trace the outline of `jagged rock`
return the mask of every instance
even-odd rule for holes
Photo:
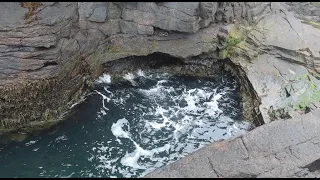
[[[156,36],[152,37],[133,37],[130,35],[117,35],[110,37],[110,43],[104,46],[101,46],[101,49],[96,51],[96,56],[101,57],[94,60],[103,63],[113,60],[128,56],[142,56],[150,54],[154,52],[160,52],[169,54],[174,56],[179,57],[185,58],[191,56],[196,56],[207,52],[214,51],[216,48],[214,43],[211,43],[218,40],[216,36],[219,29],[218,27],[210,27],[205,29],[199,30],[199,32],[195,34],[191,34],[180,36],[176,35],[170,36],[165,36],[160,39]],[[106,47],[114,47],[117,49],[122,49],[118,52],[108,52]],[[103,58],[104,56],[108,56],[108,58]]]
[[[199,6],[199,2],[159,2],[158,5],[159,5],[173,9],[175,9],[191,16],[196,16],[199,11],[198,10]]]
[[[111,20],[109,20],[105,23],[100,26],[99,29],[102,33],[107,36],[112,35],[119,33],[120,33],[120,29],[119,20],[109,19]]]
[[[66,60],[70,58],[71,56],[76,55],[79,51],[80,47],[76,39],[65,39],[61,47],[61,58],[62,60]]]
[[[122,14],[122,19],[126,21],[129,21],[134,22],[141,25],[153,25],[153,24],[155,20],[154,14],[147,12],[138,11],[138,10],[123,9]]]
[[[60,37],[63,38],[69,37],[71,33],[72,26],[71,21],[70,23],[60,29]]]
[[[115,4],[116,4],[122,8],[123,10],[123,8],[130,9],[137,9],[139,5],[137,4],[140,2],[122,2],[124,3],[120,2],[115,2]]]
[[[80,31],[76,34],[75,38],[77,41],[80,47],[81,47],[85,44],[87,40],[85,34],[81,31]]]
[[[47,36],[42,36],[27,38],[5,38],[0,40],[0,44],[10,46],[21,46],[38,47],[44,47],[48,48],[55,45],[57,41],[57,37],[54,35],[45,35]]]
[[[138,34],[143,34],[152,35],[154,32],[154,30],[152,26],[147,26],[138,24],[137,28]]]
[[[115,4],[111,2],[109,2],[107,6],[107,15],[108,19],[116,19],[120,18],[121,14],[121,9]]]
[[[128,34],[137,34],[138,30],[137,29],[137,24],[133,22],[123,21],[123,20],[119,22],[121,33]]]
[[[215,14],[217,10],[217,2],[201,2],[199,5],[200,13],[200,17],[202,18],[200,22],[199,21],[200,25],[201,28],[206,27],[212,22],[215,20]]]
[[[289,10],[295,12],[295,17],[299,18],[303,20],[318,22],[318,23],[320,22],[319,11],[319,4],[316,3],[318,2],[286,2],[286,6],[288,9]]]
[[[98,6],[100,7],[96,7],[93,12],[88,19],[88,20],[96,22],[104,22],[106,20],[107,16],[107,11],[106,13],[107,9],[106,6]]]
[[[75,67],[79,68],[79,64],[89,67],[92,74],[98,74],[99,68],[106,62],[133,55],[144,56],[156,52],[166,53],[176,57],[186,58],[191,56],[208,55],[216,58],[221,47],[221,41],[226,39],[232,31],[233,25],[227,25],[234,22],[248,21],[252,27],[243,35],[245,40],[231,57],[232,61],[243,68],[255,91],[261,99],[260,110],[266,124],[273,120],[297,116],[293,111],[300,99],[306,95],[310,108],[316,109],[318,107],[309,103],[314,99],[314,88],[320,90],[320,82],[307,71],[320,70],[319,30],[296,19],[296,14],[288,12],[284,3],[272,2],[79,2],[44,3],[34,12],[33,21],[26,24],[25,14],[28,12],[27,8],[23,8],[16,2],[0,4],[2,15],[0,18],[0,87],[15,86],[44,78],[56,79],[57,72],[76,57],[80,61]],[[266,177],[300,172],[301,169],[293,169],[293,156],[283,145],[297,145],[294,143],[302,142],[301,146],[296,146],[292,149],[298,152],[300,149],[306,152],[316,151],[316,147],[312,143],[303,143],[301,138],[294,134],[282,134],[269,129],[266,131],[255,131],[258,132],[244,137],[245,144],[239,138],[225,146],[238,151],[231,155],[215,146],[215,154],[208,158],[208,163],[201,170],[193,169],[192,163],[175,165],[175,171],[165,174],[161,170],[159,174],[179,177],[208,176],[217,177]],[[285,126],[293,127],[290,130],[301,134],[302,130],[289,123],[280,124],[285,121],[272,122],[279,123],[270,127],[285,133]],[[273,141],[269,139],[263,142],[254,141],[253,137],[284,136],[277,145],[269,145]],[[207,160],[199,155],[186,158],[188,162],[194,162],[200,166],[201,161]],[[284,170],[277,158],[289,159],[290,170]],[[55,108],[66,104],[66,100],[53,100],[57,104]],[[317,15],[316,8],[302,13],[308,13],[310,16]],[[313,157],[301,155],[301,158],[308,158],[308,163]],[[49,91],[53,94],[61,90],[61,88]],[[258,158],[247,162],[248,156]],[[16,117],[11,113],[10,118],[14,121]],[[221,168],[211,169],[212,164]],[[33,110],[40,114],[44,112],[42,109],[39,111]],[[312,121],[311,123],[315,128],[318,125]],[[69,92],[69,89],[65,89],[61,93]],[[298,140],[287,138],[290,135]],[[307,146],[311,147],[310,151],[305,150]],[[298,125],[305,126],[299,120]],[[72,70],[74,65],[66,68]],[[301,76],[309,79],[299,79]],[[262,149],[268,145],[271,148]],[[233,164],[235,158],[238,164]],[[205,171],[208,173],[204,175],[201,173]],[[71,82],[80,82],[80,79]],[[223,159],[226,163],[220,164]]]
[[[262,177],[291,177],[296,175],[303,170],[303,166],[310,169],[305,170],[306,174],[312,175],[311,171],[315,171],[309,167],[320,167],[314,166],[320,158],[319,154],[320,150],[318,144],[320,139],[318,119],[320,111],[319,109],[312,113],[306,114],[299,118],[292,119],[287,121],[278,121],[259,127],[252,131],[242,136],[223,141],[217,142],[204,147],[197,151],[192,153],[181,159],[164,167],[158,169],[144,176],[146,178],[177,177],[187,177],[191,178],[198,177],[217,177],[221,178],[226,177],[245,177],[249,178]],[[198,159],[202,160],[201,165],[198,165]],[[190,164],[190,159],[196,162]]]
[[[219,8],[216,2],[201,3],[197,2],[156,2],[158,3],[150,2],[126,2],[122,3],[116,2],[107,4],[99,3],[79,3],[79,9],[80,21],[86,20],[88,18],[94,13],[94,9],[98,7],[98,5],[102,7],[107,7],[108,15],[109,18],[118,18],[121,10],[121,19],[127,21],[136,23],[136,25],[146,25],[155,27],[170,31],[177,31],[191,33],[195,33],[201,28],[207,27],[210,23],[214,21],[217,9],[223,16],[225,22],[232,22],[235,16],[233,10],[233,4],[229,3]],[[240,3],[236,8],[238,13],[237,17],[241,17],[246,14],[247,10],[248,10],[246,4]],[[138,35],[137,31],[131,30],[131,35],[134,31]],[[135,26],[131,23],[129,23],[131,27]]]
[[[108,5],[104,2],[78,2],[79,12],[79,20],[87,20],[85,19],[90,18],[90,16],[94,13],[95,9],[99,7],[100,8],[106,8],[106,5]],[[103,11],[102,13],[104,13]]]
[[[238,21],[241,20],[242,17],[246,17],[243,15],[243,7],[245,6],[243,2],[242,3],[240,2],[234,2],[233,13],[234,11],[234,19]]]
[[[0,24],[1,28],[8,27],[16,27],[23,23],[25,18],[25,15],[28,11],[28,9],[21,7],[21,5],[19,3],[15,2],[8,2],[6,3],[0,3],[0,12],[1,10]]]
[[[85,54],[91,54],[95,52],[97,47],[99,46],[100,42],[104,39],[104,35],[100,30],[96,29],[89,29],[87,32],[87,40],[85,44],[81,47],[80,52],[81,52]]]
[[[226,6],[225,8],[224,17],[224,21],[228,23],[233,23],[234,21],[234,14],[232,6]]]
[[[173,8],[177,5],[174,3],[159,3],[159,5],[155,10],[155,17],[154,26],[163,29],[171,31],[172,30],[176,31],[192,33],[196,32],[200,28],[199,25],[200,17],[195,15],[196,9],[199,7],[195,5],[197,4],[191,3],[189,6],[186,2],[184,7],[187,9],[183,9],[182,7],[178,9]],[[188,9],[190,8],[195,8],[193,9]]]
[[[265,122],[268,123],[272,120],[275,120],[275,117],[270,117],[270,113],[274,113],[275,112],[270,112],[270,108],[277,109],[285,109],[286,111],[279,115],[282,119],[286,119],[290,117],[288,113],[292,108],[296,108],[299,98],[295,97],[305,93],[303,92],[298,92],[302,87],[291,89],[285,89],[285,87],[294,87],[298,83],[304,83],[301,85],[309,87],[303,82],[306,80],[299,80],[302,76],[308,74],[307,69],[302,66],[298,65],[290,64],[286,62],[269,55],[259,55],[252,63],[246,67],[247,71],[247,75],[254,88],[260,97],[261,101],[260,110]]]
[[[61,20],[64,20],[72,17],[76,12],[77,11],[75,3],[64,3],[66,4],[60,3],[55,3],[54,5],[46,7],[36,14],[38,20],[37,20],[40,24],[45,25],[51,26],[56,24],[57,23]]]

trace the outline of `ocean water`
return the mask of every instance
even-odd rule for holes
[[[136,72],[127,73],[123,77],[126,81],[119,83],[112,83],[109,75],[105,74],[95,81],[98,85],[94,92],[71,119],[62,124],[56,134],[47,134],[43,133],[39,136],[29,137],[22,143],[13,142],[5,145],[0,145],[0,177],[119,177],[140,177],[153,170],[173,162],[206,145],[215,141],[246,133],[249,123],[241,120],[238,90],[238,86],[231,74],[225,74],[215,78],[202,78],[170,75],[165,73],[144,72],[140,70]]]

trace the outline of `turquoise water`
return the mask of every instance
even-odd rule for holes
[[[24,142],[19,143],[15,142],[0,146],[0,167],[1,177],[140,177],[151,171],[174,161],[212,142],[245,133],[249,124],[240,121],[238,86],[233,77],[229,73],[214,79],[188,77],[138,71],[124,75],[126,81],[118,84],[111,82],[109,76],[105,74],[97,81],[98,87],[70,120],[63,123],[55,134],[47,134],[43,133],[39,136],[27,138]]]

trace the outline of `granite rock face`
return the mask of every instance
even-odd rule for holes
[[[32,6],[24,6],[16,1],[8,3],[0,3],[0,79],[0,121],[5,122],[1,124],[2,129],[6,129],[8,122],[11,128],[17,126],[22,127],[28,122],[43,121],[43,117],[47,117],[47,112],[56,111],[58,107],[67,105],[66,101],[75,98],[69,94],[64,98],[52,98],[56,103],[39,103],[40,110],[33,105],[20,106],[28,112],[32,112],[25,121],[19,119],[26,119],[19,109],[15,109],[11,104],[13,97],[17,97],[14,102],[29,101],[24,95],[17,96],[14,89],[18,89],[22,86],[45,79],[50,81],[65,77],[71,78],[74,82],[73,87],[81,90],[90,78],[95,78],[101,74],[103,65],[109,61],[130,56],[144,56],[157,52],[165,53],[176,57],[185,58],[193,56],[202,56],[220,59],[222,55],[228,57],[243,70],[257,96],[256,100],[261,103],[255,107],[245,107],[256,114],[261,113],[265,123],[279,119],[286,119],[296,116],[298,112],[315,109],[320,98],[320,85],[317,74],[320,70],[320,60],[319,48],[320,31],[312,24],[301,23],[301,14],[309,13],[313,20],[317,17],[317,7],[308,13],[305,9],[313,4],[303,3],[299,4],[274,2],[125,2],[45,2]],[[48,93],[62,91],[49,83],[43,85]],[[75,94],[76,90],[63,90],[70,94]],[[32,91],[41,92],[35,87]],[[50,96],[43,96],[44,100]],[[36,101],[37,97],[31,97]]]
[[[241,37],[241,42],[235,45],[231,48],[225,48],[219,44],[218,48],[228,52],[228,56],[244,68],[248,78],[261,100],[259,108],[266,124],[273,120],[284,119],[288,119],[296,115],[315,109],[319,106],[320,95],[319,66],[319,50],[318,52],[320,34],[319,29],[296,18],[296,13],[288,11],[288,5],[284,3],[273,2],[269,3],[265,2],[254,8],[251,11],[254,23],[239,30],[233,27],[233,25],[224,26],[220,31],[218,35],[218,39],[225,43],[229,40],[238,38],[237,36]]]
[[[29,131],[46,128],[59,117],[87,91],[90,82],[102,73],[104,63],[130,56],[143,56],[159,52],[182,58],[194,57],[223,59],[227,57],[239,68],[239,72],[249,80],[248,88],[256,93],[253,95],[243,93],[243,98],[254,99],[257,103],[242,105],[246,111],[261,116],[266,124],[241,137],[208,146],[182,160],[149,175],[151,177],[286,177],[319,177],[314,168],[320,157],[313,152],[318,152],[319,137],[318,130],[320,91],[320,58],[319,49],[320,45],[319,4],[309,2],[298,3],[294,2],[170,2],[46,2],[25,4],[16,2],[1,2],[0,10],[0,135],[10,131],[23,130]],[[202,169],[198,169],[190,164],[198,165]],[[309,111],[313,113],[304,114]]]
[[[294,118],[287,121],[277,121],[261,126],[246,134],[235,138],[211,144],[200,149],[173,163],[153,171],[145,176],[147,178],[170,178],[168,177],[185,178],[207,177],[216,178],[253,178],[298,177],[319,177],[319,154],[320,150],[319,143],[320,139],[319,128],[319,121],[320,109],[311,113],[303,115],[298,118]]]
[[[215,44],[217,31],[220,22],[228,23],[224,18],[227,6],[233,8],[234,3],[224,4],[213,2],[190,2],[181,3],[167,2],[53,2],[10,2],[0,4],[1,15],[0,20],[0,103],[1,132],[15,130],[15,127],[23,127],[31,123],[44,122],[63,113],[62,107],[67,107],[66,101],[71,101],[76,91],[88,81],[88,76],[95,77],[99,74],[102,64],[115,58],[133,55],[146,55],[153,52],[161,52],[182,57],[193,56],[216,50]],[[228,12],[228,17],[244,17],[249,3],[243,3],[236,6],[237,11]],[[62,88],[53,88],[60,79],[64,79],[62,83],[66,90]],[[216,19],[217,11],[224,19]],[[23,101],[30,102],[26,104],[12,105]],[[26,90],[34,93],[23,95]],[[47,104],[48,99],[53,99],[53,102]],[[60,97],[50,98],[54,94]],[[38,92],[44,96],[39,97]],[[67,88],[72,84],[72,89]],[[119,51],[120,47],[125,49]]]
[[[27,79],[37,79],[51,76],[58,68],[61,61],[62,61],[61,56],[66,51],[73,51],[73,55],[79,50],[79,46],[69,40],[75,35],[73,29],[77,19],[76,13],[77,9],[76,5],[72,3],[57,3],[51,4],[45,3],[40,8],[36,10],[37,14],[37,20],[28,24],[25,19],[25,15],[28,11],[28,9],[22,7],[17,3],[0,3],[0,7],[2,14],[0,22],[0,45],[1,43],[0,58],[1,65],[0,72],[0,86],[4,86],[8,84],[13,84],[21,82]],[[71,54],[67,56],[73,56]]]
[[[19,3],[11,2],[9,3],[0,3],[0,9],[2,13],[0,20],[0,62],[3,64],[0,69],[0,86],[11,84],[29,79],[50,77],[61,64],[69,58],[80,52],[85,56],[92,54],[97,47],[109,36],[117,34],[144,35],[153,35],[157,34],[159,29],[166,31],[172,31],[184,33],[197,33],[201,28],[205,28],[212,24],[220,22],[231,23],[230,19],[241,20],[241,18],[247,18],[248,7],[251,7],[250,3],[184,2],[186,3],[169,2],[125,2],[121,3],[103,2],[72,2],[68,3],[64,2],[42,2],[39,7],[32,9],[25,8]],[[32,11],[32,15],[28,18],[27,14]]]

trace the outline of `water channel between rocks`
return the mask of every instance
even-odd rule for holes
[[[202,147],[217,140],[226,139],[236,135],[244,134],[250,123],[241,120],[239,93],[239,86],[231,74],[225,74],[212,78],[181,76],[149,71],[145,72],[138,70],[124,75],[125,81],[118,83],[111,82],[109,74],[105,74],[97,80],[98,85],[91,96],[79,108],[72,121],[66,121],[56,133],[30,137],[24,142],[13,142],[0,146],[0,167],[1,177],[140,177],[153,170],[173,162]]]

